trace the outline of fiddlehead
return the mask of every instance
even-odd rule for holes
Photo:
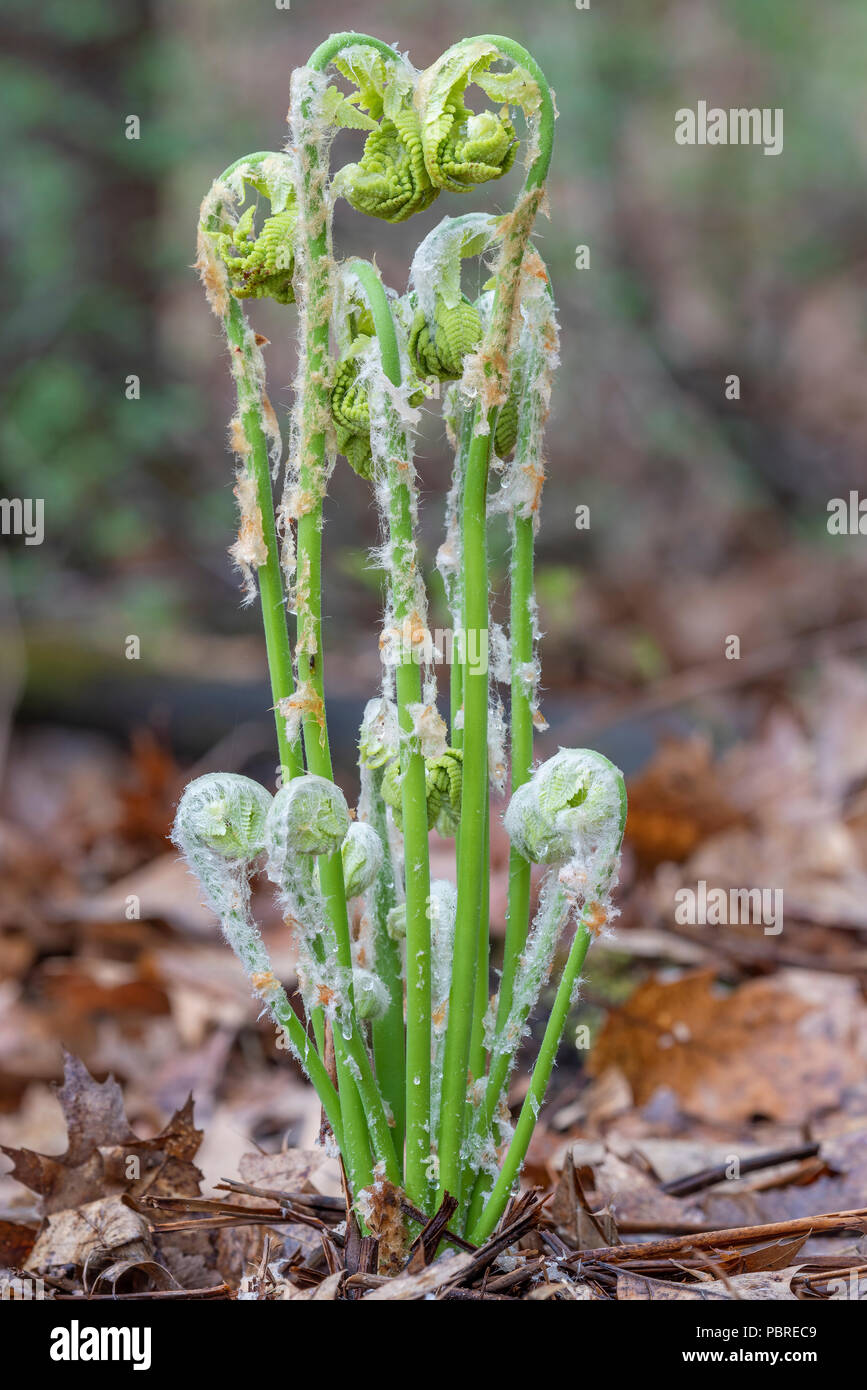
[[[461,749],[447,748],[435,757],[425,759],[425,782],[428,829],[436,828],[444,838],[454,838],[460,819],[463,754]],[[402,797],[400,763],[395,759],[387,768],[382,783],[382,793],[385,803],[391,807],[396,826],[402,830]]]
[[[439,194],[439,188],[433,184],[425,166],[419,118],[413,102],[417,74],[410,64],[395,53],[389,57],[366,46],[349,46],[335,60],[335,67],[359,89],[339,107],[344,121],[369,130],[361,160],[338,171],[333,184],[334,193],[345,198],[357,211],[395,223],[427,208]],[[355,109],[357,120],[347,112],[346,105]]]
[[[372,825],[361,821],[353,821],[341,846],[346,893],[348,899],[360,896],[374,883],[383,866],[385,855],[381,838]]]
[[[399,731],[397,710],[393,702],[381,697],[370,701],[366,705],[359,735],[359,762],[363,773],[365,769],[376,770],[383,768],[397,753],[399,748]]]
[[[475,115],[464,103],[463,94],[468,86],[475,84],[496,100],[521,104],[532,111],[539,103],[538,91],[529,74],[518,68],[509,75],[489,72],[491,64],[502,55],[486,40],[471,40],[457,43],[423,73],[419,80],[417,101],[421,117],[422,144],[425,163],[432,182],[438,187],[455,192],[466,192],[481,183],[502,177],[511,168],[516,156],[518,140],[506,107],[498,112],[486,111]]]
[[[596,884],[603,894],[616,871],[624,820],[624,798],[622,774],[602,755],[584,750],[562,750],[541,765],[528,783],[515,791],[504,817],[504,823],[511,840],[525,857],[533,862],[559,865],[578,864],[590,889]]]
[[[268,819],[273,800],[263,787],[238,774],[218,773],[204,775],[188,785],[179,804],[171,836],[199,881],[211,908],[219,918],[225,939],[241,963],[252,988],[267,1009],[316,1088],[339,1143],[343,1138],[338,1095],[318,1054],[310,1045],[304,1028],[292,1009],[285,991],[273,972],[271,961],[250,910],[249,872],[266,847]]]
[[[275,711],[293,695],[294,685],[270,475],[281,459],[282,441],[277,420],[265,390],[265,368],[259,340],[246,321],[239,299],[269,295],[289,303],[293,295],[295,196],[291,162],[285,155],[262,152],[238,160],[217,179],[202,203],[198,229],[197,264],[210,306],[223,324],[237,393],[238,412],[231,426],[232,447],[241,462],[235,490],[241,515],[238,537],[230,552],[243,577],[245,601],[252,601],[258,580]],[[280,761],[288,777],[301,771],[300,751],[278,712],[276,718]],[[249,187],[269,197],[272,211],[257,237],[253,229],[253,206],[239,219],[237,210]]]
[[[353,944],[353,984],[358,1017],[363,1020],[378,1020],[384,1017],[391,1005],[391,992],[388,982],[380,977],[378,945],[374,928],[365,902],[359,925],[359,933]],[[341,849],[347,899],[359,898],[373,886],[384,869],[385,853],[382,840],[373,825],[364,821],[353,821]]]
[[[219,234],[219,249],[228,273],[230,291],[237,299],[270,297],[283,304],[295,303],[293,279],[295,264],[295,240],[297,225],[297,209],[294,204],[294,190],[290,183],[287,190],[288,205],[266,217],[257,233],[254,224],[257,208],[252,205],[244,211],[235,224]],[[263,191],[268,187],[260,182],[255,185]]]
[[[227,312],[227,295],[237,298],[272,297],[281,303],[294,303],[293,282],[298,214],[292,163],[288,155],[274,152],[258,152],[235,161],[214,183],[202,203],[199,220],[197,265],[211,306],[220,318]],[[250,189],[268,199],[271,213],[262,220],[258,232],[254,224],[259,211],[255,202],[244,208]]]
[[[368,481],[372,480],[373,464],[370,442],[370,416],[368,387],[360,377],[360,361],[357,351],[344,356],[337,365],[334,384],[331,394],[331,407],[336,433],[337,448],[358,475]],[[366,337],[356,338],[356,348],[362,351],[370,339]]]
[[[515,974],[511,1005],[504,1020],[498,1020],[491,1042],[491,1062],[483,1097],[475,1119],[472,1147],[477,1161],[486,1155],[486,1169],[495,1169],[491,1131],[528,1019],[549,974],[561,932],[569,920],[576,920],[576,932],[559,985],[533,1076],[528,1114],[523,1114],[496,1182],[484,1218],[485,1228],[497,1218],[523,1156],[544,1094],[588,945],[611,917],[610,894],[617,881],[627,808],[624,775],[603,755],[587,750],[561,750],[538,768],[529,781],[515,791],[503,820],[513,844],[528,861],[550,865],[542,885],[536,917]],[[470,1225],[476,1223],[485,1193],[485,1183],[478,1183],[470,1214]]]
[[[436,378],[441,381],[456,380],[462,375],[464,358],[478,347],[482,334],[482,324],[478,312],[466,297],[462,296],[459,304],[448,307],[442,297],[438,295],[435,307],[433,322],[429,323],[423,310],[419,308],[413,318],[409,341],[410,359],[419,376]]]
[[[459,379],[463,372],[465,359],[478,348],[482,335],[482,321],[478,310],[461,291],[461,266],[464,259],[483,255],[496,241],[498,220],[488,214],[471,214],[458,218],[444,218],[418,246],[410,271],[410,289],[400,306],[407,330],[410,362],[417,375],[443,381]]]
[[[268,819],[269,853],[269,868],[281,873],[285,865],[299,856],[334,855],[341,847],[351,824],[347,803],[340,789],[328,779],[307,773],[281,788],[273,800]]]
[[[206,774],[188,785],[179,805],[175,829],[179,838],[194,851],[203,870],[208,866],[216,869],[226,863],[245,866],[251,864],[264,850],[264,825],[272,799],[265,789],[250,779],[236,774]],[[210,889],[206,880],[202,885],[210,895]]]
[[[519,418],[519,401],[517,392],[511,391],[507,400],[498,413],[494,437],[494,449],[498,458],[502,460],[508,459],[514,450],[517,442]]]

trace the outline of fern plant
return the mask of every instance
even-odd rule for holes
[[[282,769],[275,795],[244,777],[216,772],[194,780],[179,802],[174,834],[257,994],[317,1091],[362,1222],[373,1183],[386,1177],[428,1216],[449,1196],[458,1203],[452,1227],[479,1243],[497,1226],[519,1175],[590,942],[611,916],[626,810],[623,776],[605,757],[586,750],[565,750],[534,768],[534,731],[542,728],[532,563],[544,474],[543,437],[559,344],[551,281],[530,236],[544,197],[556,112],[545,77],[529,53],[507,37],[485,36],[460,41],[421,74],[389,45],[359,33],[329,37],[292,76],[287,152],[258,152],[236,161],[217,179],[201,205],[197,264],[211,306],[223,325],[239,405],[230,429],[241,523],[231,553],[242,574],[245,600],[260,598]],[[340,457],[371,487],[380,518],[386,595],[381,634],[382,687],[367,703],[359,737],[359,797],[354,816],[333,778],[325,694],[321,596],[324,496]],[[331,212],[338,196],[364,214],[397,223],[430,206],[443,190],[470,194],[509,171],[519,154],[516,113],[524,115],[526,178],[513,208],[503,216],[477,212],[442,220],[417,248],[404,294],[385,287],[374,264],[334,257]],[[437,559],[454,623],[447,721],[440,712],[424,572],[416,538],[419,511],[412,450],[419,405],[439,395],[456,458],[446,505],[446,534]],[[285,446],[267,394],[260,341],[248,321],[243,301],[263,297],[296,306],[299,360],[281,499],[273,499]],[[264,866],[297,944],[301,1016],[276,978],[250,908],[249,875]],[[492,993],[488,903],[491,790],[502,792],[512,793],[504,821],[511,840],[507,929],[500,985]],[[507,1104],[509,1082],[528,1020],[555,968],[558,944],[570,923],[575,927],[522,1109],[514,1125]],[[507,517],[511,544],[509,633],[491,625],[487,549],[488,525],[500,513]],[[365,133],[360,159],[331,175],[329,144],[342,127]],[[430,834],[455,840],[455,881],[430,880]],[[492,277],[475,303],[462,289],[462,263],[469,258],[490,266]],[[531,867],[545,865],[536,914],[530,923]],[[493,103],[477,114],[463,99],[473,84]],[[508,713],[497,688],[509,687]]]

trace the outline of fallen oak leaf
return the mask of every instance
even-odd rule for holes
[[[659,1088],[674,1090],[685,1112],[716,1125],[741,1125],[757,1115],[793,1124],[803,1123],[818,1111],[838,1104],[841,1091],[861,1078],[867,1051],[867,1013],[856,981],[788,969],[769,979],[750,980],[729,994],[715,993],[713,971],[692,972],[670,982],[652,978],[641,984],[624,1006],[611,1010],[588,1060],[588,1070],[595,1076],[614,1065],[630,1080],[638,1106],[647,1103]]]
[[[144,1217],[129,1206],[121,1197],[113,1196],[48,1215],[25,1266],[27,1270],[42,1277],[67,1281],[79,1278],[86,1288],[89,1277],[96,1277],[104,1270],[121,1263],[128,1269],[142,1265],[154,1266],[150,1227]],[[163,1288],[172,1277],[159,1266],[158,1281]]]

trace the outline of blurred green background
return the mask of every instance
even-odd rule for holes
[[[0,496],[45,498],[46,539],[40,548],[4,536],[0,564],[6,715],[101,729],[122,740],[141,725],[157,724],[182,758],[197,756],[245,720],[269,740],[264,661],[256,612],[243,611],[226,551],[233,538],[232,464],[224,443],[233,401],[220,336],[191,268],[198,203],[213,177],[240,153],[283,144],[290,72],[329,31],[356,26],[399,44],[421,68],[465,32],[506,32],[530,47],[555,87],[560,115],[550,190],[551,219],[538,227],[560,308],[564,353],[549,433],[549,473],[538,549],[549,742],[595,741],[634,766],[674,720],[730,731],[751,720],[802,671],[816,638],[849,651],[865,644],[864,539],[827,535],[827,502],[861,483],[867,439],[867,210],[865,88],[867,9],[861,0],[600,0],[582,12],[569,0],[355,4],[260,0],[45,0],[2,3],[3,236],[6,246]],[[376,687],[378,578],[367,559],[377,526],[365,485],[341,463],[327,505],[327,670],[341,764],[350,763],[357,713]],[[444,214],[510,202],[513,180],[466,198],[443,197],[425,214],[394,228],[338,205],[337,253],[374,254],[387,281],[402,290],[414,246]],[[783,107],[785,147],[776,159],[755,148],[682,148],[674,142],[674,112],[701,99],[718,106]],[[441,530],[449,461],[439,416],[428,414],[419,444],[425,554],[432,565]],[[267,337],[271,396],[285,421],[294,363],[294,312],[263,304],[252,315]],[[727,634],[740,635],[744,663],[735,677],[722,652]],[[334,149],[337,164],[352,156],[360,138],[348,132]],[[493,534],[494,578],[504,572],[505,535]],[[577,504],[590,505],[590,531],[574,529]],[[725,378],[740,376],[741,400],[726,400]],[[141,660],[124,658],[129,634],[141,638]],[[128,375],[141,378],[140,400],[125,399]],[[575,246],[588,245],[590,268],[575,269]],[[140,139],[125,138],[127,116],[140,117]]]

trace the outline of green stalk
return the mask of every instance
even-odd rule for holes
[[[511,704],[510,712],[511,794],[531,776],[533,752],[533,725],[531,703],[526,684],[520,675],[522,666],[533,659],[533,622],[531,606],[533,586],[534,524],[532,518],[525,521],[513,512],[510,578]],[[527,939],[531,890],[531,864],[511,845],[510,850],[507,913],[502,974],[498,994],[496,1021],[497,1035],[504,1029],[511,1010],[516,970]],[[492,1072],[488,1077],[483,1104],[485,1118],[473,1116],[481,1134],[487,1133],[507,1075],[498,1081]],[[469,1219],[492,1182],[488,1175],[481,1171],[475,1181]]]
[[[430,931],[428,911],[430,884],[425,766],[418,739],[412,737],[413,722],[407,707],[422,700],[420,671],[410,652],[408,660],[403,655],[396,671],[396,689],[400,729],[406,738],[401,751],[401,790],[405,867],[406,915],[406,1149],[405,1182],[409,1199],[426,1208],[429,1197],[431,1026]],[[410,521],[404,486],[391,499],[392,533],[396,537],[409,529]],[[399,624],[407,614],[396,607],[395,616]],[[395,562],[401,546],[400,539],[394,544]]]
[[[267,441],[263,425],[264,404],[255,355],[259,352],[239,301],[227,291],[225,311],[220,314],[229,350],[231,367],[236,386],[241,427],[249,449],[246,471],[254,480],[264,542],[267,554],[264,563],[257,568],[257,573],[281,767],[287,779],[304,772],[300,746],[287,738],[285,721],[279,711],[279,703],[294,693],[292,658],[275,521]],[[222,173],[217,183],[223,183],[241,163],[255,165],[268,157],[268,152],[259,152],[237,161]],[[219,232],[219,205],[213,211],[202,231],[210,240]]]
[[[305,500],[297,520],[298,685],[304,699],[302,724],[308,771],[333,780],[325,707],[321,607],[321,538],[325,475],[326,433],[329,416],[329,321],[333,283],[326,190],[327,160],[312,131],[314,92],[300,98],[300,129],[293,132],[300,146],[300,176],[296,190],[301,236],[295,259],[306,294],[298,441],[299,491]],[[347,1152],[353,1154],[349,1164],[362,1176],[370,1171],[369,1145],[393,1182],[400,1177],[384,1106],[355,1022],[349,1039],[335,1029],[334,1043]],[[337,943],[340,962],[351,970],[351,949],[342,862],[340,853],[320,859],[320,881]],[[307,67],[322,72],[337,52],[349,42],[368,42],[363,35],[335,35],[314,52]],[[392,53],[388,46],[369,39],[373,46]]]
[[[392,939],[387,930],[388,913],[396,902],[394,866],[390,852],[386,808],[381,792],[383,768],[371,771],[371,823],[379,835],[386,851],[383,867],[371,891],[375,924],[376,962],[377,974],[389,992],[389,1005],[385,1014],[373,1022],[371,1029],[376,1076],[384,1098],[390,1109],[393,1123],[392,1132],[399,1165],[403,1157],[406,1125],[404,1013],[403,1000],[403,979],[399,943]]]
[[[255,481],[267,558],[257,571],[268,664],[275,713],[278,748],[283,778],[289,779],[302,774],[304,769],[298,742],[290,743],[286,731],[286,722],[279,710],[280,702],[294,693],[291,650],[288,633],[285,600],[277,539],[267,444],[261,425],[259,412],[253,404],[241,408],[241,424],[251,450],[247,469]],[[234,359],[237,349],[242,351],[246,327],[240,304],[232,297],[227,318],[227,336]]]
[[[450,742],[452,747],[458,750],[463,749],[463,728],[456,726],[456,717],[463,704],[464,674],[464,666],[454,653],[455,649],[453,641],[453,656],[450,671]]]
[[[421,619],[415,611],[418,596],[417,563],[410,484],[412,461],[407,455],[405,432],[392,407],[385,407],[388,432],[386,474],[388,501],[389,554],[388,574],[394,625],[401,635],[395,681],[401,740],[401,805],[403,825],[406,904],[406,1140],[405,1187],[411,1200],[424,1207],[429,1199],[431,1028],[430,929],[429,910],[430,880],[425,763],[409,707],[422,703],[421,671],[411,642],[406,641],[406,625]],[[393,318],[379,275],[371,264],[357,260],[350,263],[347,270],[358,279],[372,314],[384,373],[393,386],[400,386],[401,374],[399,352]]]
[[[452,625],[452,640],[450,678],[450,745],[456,749],[463,749],[463,727],[457,723],[463,705],[465,678],[466,648],[462,638],[464,614],[464,586],[461,559],[461,511],[466,459],[472,442],[473,412],[458,406],[452,426],[457,442],[455,462],[447,506],[447,540],[457,551],[449,565],[443,567],[443,579]],[[456,837],[456,853],[459,842],[459,831]]]
[[[520,1005],[512,1004],[510,1011],[498,1025],[485,1089],[472,1120],[473,1148],[475,1154],[493,1135],[496,1116],[501,1099],[507,1092],[509,1080],[528,1018],[535,1004],[555,951],[558,938],[569,909],[568,900],[564,890],[549,886],[549,891],[544,894],[535,923],[533,941],[536,946],[539,974],[536,987],[529,985],[530,962],[525,960],[523,977],[520,965],[515,978],[523,987],[520,992]],[[479,1171],[469,1204],[468,1226],[474,1225],[492,1184],[492,1179],[486,1171]]]
[[[510,564],[511,732],[511,795],[531,778],[536,701],[534,596],[533,583],[535,529],[538,519],[539,490],[543,479],[542,438],[550,393],[551,357],[558,344],[549,282],[544,300],[527,299],[512,384],[512,397],[518,401],[519,425],[514,457],[501,486],[508,505],[511,545]],[[500,1042],[510,1024],[515,984],[527,939],[531,884],[531,865],[515,844],[510,847],[507,924],[502,973],[497,1003],[496,1036]],[[473,1122],[477,1137],[488,1133],[503,1088],[507,1085],[508,1071],[498,1066],[502,1058],[494,1056],[483,1106]],[[493,1179],[484,1171],[477,1178],[470,1208],[471,1224]],[[539,269],[535,263],[531,268],[534,282]]]
[[[510,711],[511,743],[510,792],[514,793],[531,776],[533,753],[533,715],[527,683],[522,673],[524,667],[533,661],[533,620],[532,613],[534,545],[534,520],[521,518],[513,511],[511,519],[512,537],[510,574],[511,707]],[[511,1008],[515,971],[526,941],[529,918],[531,883],[531,864],[512,846],[510,852],[506,937],[497,1011],[497,1029],[503,1026]]]
[[[504,1211],[514,1183],[523,1164],[545,1095],[561,1038],[566,1024],[576,982],[581,971],[592,936],[588,926],[581,924],[577,931],[560,982],[533,1071],[530,1086],[521,1109],[517,1124],[498,1177],[480,1217],[470,1229],[469,1238],[475,1244],[482,1244],[494,1230]]]
[[[311,1047],[308,1034],[295,1013],[284,991],[280,991],[280,996],[269,1005],[273,1018],[284,1030],[292,1046],[316,1091],[339,1149],[343,1151],[343,1135],[340,1104],[338,1095],[319,1052]]]
[[[467,1087],[473,1022],[483,878],[489,873],[484,844],[488,783],[487,731],[488,717],[488,677],[467,666],[464,693],[464,755],[460,855],[454,958],[444,1068],[439,1145],[439,1200],[447,1190],[461,1201],[462,1177],[461,1151],[467,1118]],[[508,383],[507,363],[513,336],[517,292],[522,262],[536,212],[540,206],[553,143],[554,108],[545,76],[526,49],[506,37],[485,35],[480,40],[495,45],[502,54],[524,67],[538,83],[541,96],[538,152],[514,212],[505,220],[491,323],[480,350],[493,401],[505,399]],[[482,634],[487,643],[488,597],[486,502],[491,445],[498,406],[485,407],[480,401],[473,411],[473,437],[467,461],[463,508],[464,634],[481,651]]]
[[[480,907],[476,981],[470,1054],[470,1073],[476,1083],[484,1076],[487,1063],[484,1033],[484,1022],[489,1003],[490,970],[489,965],[490,939],[490,873],[485,873],[482,878],[482,898]],[[485,865],[490,863],[490,797],[486,802],[483,840]]]
[[[483,880],[486,876],[485,833],[488,780],[487,734],[488,692],[487,654],[488,620],[488,587],[486,521],[486,499],[491,433],[474,436],[467,461],[462,520],[464,592],[463,640],[476,660],[465,664],[464,697],[462,802],[457,907],[452,978],[444,1059],[440,1124],[438,1202],[448,1192],[460,1201],[462,1170],[460,1153],[464,1132],[469,1059],[473,1020]],[[490,431],[494,431],[496,411],[489,411]]]

